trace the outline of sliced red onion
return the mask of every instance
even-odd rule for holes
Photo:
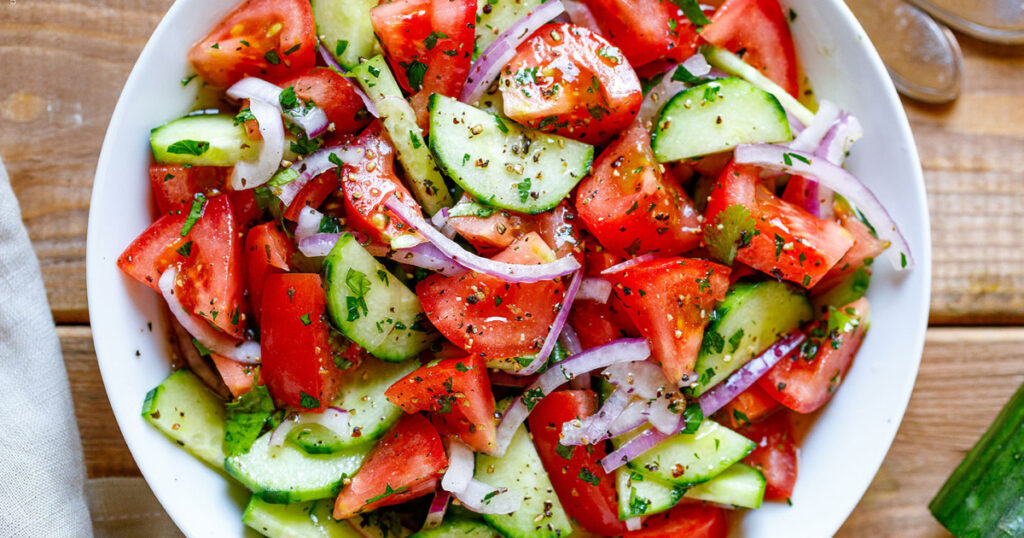
[[[647,402],[640,400],[634,400],[609,427],[609,437],[615,437],[632,431],[642,426],[647,423],[647,410],[648,406]]]
[[[554,279],[577,271],[581,266],[571,254],[550,263],[534,265],[512,264],[500,262],[478,256],[467,251],[429,224],[418,211],[407,206],[394,195],[386,200],[386,207],[391,210],[411,227],[418,231],[453,261],[472,271],[495,276],[509,282],[534,282]]]
[[[812,122],[801,132],[796,137],[793,141],[789,143],[789,147],[797,151],[806,152],[813,152],[818,148],[822,140],[829,132],[834,123],[840,118],[841,110],[831,102],[822,100]]]
[[[424,530],[432,529],[438,527],[442,522],[452,495],[451,493],[442,489],[437,490],[430,506],[425,520],[423,526]]]
[[[448,223],[449,215],[449,209],[446,207],[442,207],[441,210],[434,214],[430,221],[432,225],[440,231],[449,239],[453,239],[456,234],[456,230]]]
[[[176,320],[170,320],[177,342],[178,350],[185,360],[190,370],[199,377],[209,387],[216,392],[223,398],[227,400],[231,400],[231,393],[220,375],[210,363],[201,356],[193,343],[191,335]]]
[[[619,339],[608,344],[591,349],[556,364],[539,376],[537,380],[526,389],[521,397],[516,398],[504,415],[497,429],[497,445],[494,455],[500,457],[504,454],[516,430],[525,420],[536,403],[568,381],[597,369],[606,367],[616,363],[643,360],[650,356],[650,349],[645,339]],[[522,397],[527,398],[531,403],[528,408]]]
[[[606,436],[611,425],[622,413],[630,403],[633,396],[626,391],[620,389],[612,392],[601,407],[595,414],[587,418],[591,419],[589,424],[583,433],[585,439],[598,439]],[[592,445],[594,441],[588,441]]]
[[[583,278],[579,292],[576,296],[576,300],[592,300],[601,303],[606,303],[610,296],[612,289],[612,283],[602,278]]]
[[[320,57],[326,66],[344,75],[345,71],[340,65],[326,47],[322,43],[318,43],[318,49]],[[368,112],[376,118],[380,117],[379,113],[374,104],[364,92],[358,83],[350,85],[363,102]]]
[[[253,77],[248,77],[241,80],[229,88],[226,92],[228,96],[237,99],[243,99],[258,100],[274,107],[279,114],[283,114],[288,120],[302,128],[305,132],[308,138],[315,138],[324,132],[328,127],[329,123],[326,113],[319,106],[302,107],[301,111],[289,110],[284,110],[280,102],[282,88],[264,80]]]
[[[212,352],[244,364],[259,364],[261,355],[260,343],[252,341],[238,341],[213,328],[204,320],[198,318],[185,311],[175,293],[175,283],[177,276],[177,268],[171,267],[165,270],[158,281],[158,286],[171,312],[175,318],[193,338]]]
[[[318,233],[324,215],[314,208],[307,206],[301,210],[298,217],[294,235],[296,239],[300,241],[317,233]]]
[[[260,151],[255,161],[240,160],[235,163],[230,176],[230,184],[235,191],[255,188],[269,181],[281,165],[285,147],[285,136],[283,123],[278,109],[272,105],[258,99],[250,99],[250,110],[258,124],[260,133],[263,139],[260,145]]]
[[[677,67],[681,65],[696,77],[704,77],[712,71],[703,54],[696,53],[681,64],[672,64],[664,73],[662,80],[650,90],[644,99],[637,117],[642,122],[652,122],[656,120],[663,106],[675,95],[689,87],[685,82],[671,79]]]
[[[305,256],[310,258],[323,257],[328,255],[342,235],[341,233],[316,233],[300,239],[297,245],[300,252]]]
[[[331,156],[335,155],[339,161],[345,164],[358,164],[363,158],[363,150],[359,148],[350,148],[343,145],[339,145],[321,149],[311,154],[292,166],[298,173],[298,177],[291,181],[276,188],[272,191],[286,206],[290,206],[304,186],[312,179],[327,171],[337,168],[337,164],[331,160]]]
[[[610,473],[649,450],[665,439],[671,437],[671,434],[665,434],[654,428],[650,428],[642,432],[614,451],[601,460],[601,464],[606,473]]]
[[[636,517],[629,518],[625,520],[625,525],[628,531],[639,531],[642,527],[642,518],[639,516],[634,516]]]
[[[767,144],[743,145],[736,148],[734,159],[737,164],[753,164],[766,168],[802,176],[815,180],[838,193],[855,205],[873,225],[881,238],[890,242],[894,248],[891,253],[893,264],[897,269],[910,268],[915,264],[909,245],[891,216],[873,193],[852,174],[820,157],[802,152],[797,152],[786,147]]]
[[[473,478],[475,463],[473,450],[465,444],[454,438],[448,438],[445,443],[448,449],[449,466],[442,479],[441,485],[444,490],[457,494],[465,491],[469,486]]]
[[[842,166],[847,153],[853,144],[863,136],[863,129],[858,119],[850,114],[844,114],[842,118],[832,126],[815,152],[819,157],[823,157],[837,166]]]
[[[710,416],[751,386],[778,362],[798,348],[805,339],[805,335],[800,329],[784,335],[760,355],[751,360],[721,383],[711,389],[698,399],[704,416]]]
[[[408,248],[395,250],[388,253],[388,258],[402,263],[431,270],[446,276],[455,276],[465,273],[466,269],[456,263],[449,257],[440,251],[434,244],[427,242]]]
[[[564,11],[564,7],[559,0],[549,0],[539,6],[497,37],[495,41],[484,51],[472,65],[465,85],[460,93],[459,100],[471,105],[479,101],[501,70],[515,55],[517,47],[542,26]]]
[[[586,4],[580,0],[561,0],[563,5],[564,10],[572,24],[584,27],[596,33],[601,34],[602,32],[596,18]]]
[[[563,328],[560,336],[559,341],[565,349],[570,355],[577,355],[583,352],[582,346],[575,330],[570,325],[566,324]]]
[[[472,478],[468,487],[463,492],[453,494],[465,507],[475,512],[483,514],[507,514],[517,511],[521,505],[522,498],[504,487],[494,487]]]
[[[671,407],[673,400],[664,394],[650,401],[646,413],[647,421],[656,429],[660,432],[666,434],[674,434],[680,430],[680,422],[681,418],[679,414],[672,411]]]
[[[656,398],[669,383],[662,369],[653,363],[645,361],[615,364],[605,369],[602,373],[610,383],[632,395],[636,395],[648,399]]]
[[[316,424],[328,429],[340,437],[348,435],[349,426],[348,411],[334,406],[326,408],[323,413],[305,412],[291,415],[282,421],[271,434],[269,446],[282,446],[290,432],[298,427]]]
[[[563,298],[563,301],[544,341],[542,348],[529,364],[514,373],[518,375],[530,375],[538,371],[547,361],[555,346],[568,318],[569,312],[582,283],[582,270],[578,270],[573,276]]]
[[[602,276],[603,275],[615,274],[629,268],[658,258],[658,256],[652,253],[648,253],[625,261],[601,271]]]

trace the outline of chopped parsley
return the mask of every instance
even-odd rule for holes
[[[249,391],[239,396],[235,401],[229,402],[225,405],[225,429],[223,447],[226,455],[231,456],[247,452],[262,432],[275,410],[273,401],[265,385],[254,385]]]
[[[381,494],[370,498],[366,500],[365,504],[371,504],[396,494],[401,493],[408,490],[408,486],[403,486],[397,489],[392,489],[390,484],[386,484],[385,491]]]
[[[299,318],[301,322],[302,322],[304,326],[309,326],[311,323],[310,317],[310,313],[307,312]]]
[[[407,63],[401,61],[400,64],[404,69],[410,86],[414,91],[419,91],[422,87],[423,82],[427,69],[427,65],[415,59],[414,59]]]
[[[427,49],[428,50],[432,50],[436,46],[438,39],[447,38],[450,36],[440,32],[433,31],[425,38],[423,42]]]
[[[785,239],[776,232],[774,239],[776,250],[775,254],[776,258],[776,261],[779,261],[781,253],[785,244]]]
[[[567,460],[571,459],[574,450],[574,446],[568,446],[558,443],[555,447],[555,452],[562,458]]]
[[[712,257],[726,264],[731,265],[739,249],[748,245],[753,237],[757,232],[755,222],[747,208],[737,203],[728,207],[717,215],[713,224],[705,229],[705,244]]]
[[[687,405],[682,414],[685,424],[684,428],[679,433],[691,434],[696,432],[705,418],[703,412],[699,403],[695,402]]]
[[[186,258],[190,256],[191,250],[193,243],[194,242],[190,240],[176,250],[177,253]]]
[[[345,40],[337,40],[336,43],[334,52],[336,57],[340,57],[343,55],[349,44],[349,41]]]
[[[200,141],[188,139],[184,139],[173,143],[166,148],[167,153],[174,154],[201,156],[209,150],[211,144],[207,141]]]
[[[531,178],[526,178],[517,184],[517,188],[519,196],[521,202],[526,202],[530,195],[531,183],[532,183]]]
[[[300,391],[300,406],[305,409],[315,409],[320,406],[320,402],[318,398],[309,395],[302,391]]]
[[[533,388],[523,393],[522,400],[528,410],[532,410],[535,405],[546,396],[544,392],[541,388]]]
[[[203,214],[207,198],[201,193],[197,193],[193,201],[188,215],[180,233],[180,237],[186,237],[187,235],[198,220]]]
[[[711,23],[711,22],[704,13],[697,0],[671,0],[673,4],[680,8],[693,25],[698,28],[698,29]]]
[[[267,62],[272,65],[278,65],[282,62],[276,50],[272,49],[265,53],[264,57]]]
[[[591,485],[596,486],[600,483],[600,478],[592,473],[590,470],[585,467],[582,467],[578,475],[578,478]]]

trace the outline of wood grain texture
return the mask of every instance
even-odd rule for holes
[[[0,154],[6,162],[42,267],[53,312],[58,322],[87,322],[84,258],[88,198],[101,142],[112,110],[128,72],[153,28],[169,5],[171,0],[17,0],[0,4],[0,73],[14,73],[18,76],[0,76]],[[937,107],[905,102],[925,170],[932,221],[935,258],[932,321],[940,324],[1024,323],[1024,101],[1024,48],[999,47],[963,38],[966,72],[963,97],[952,106]]]

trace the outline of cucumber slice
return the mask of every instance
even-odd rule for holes
[[[147,394],[141,412],[144,419],[188,452],[219,471],[223,469],[226,456],[223,450],[225,423],[224,401],[187,368],[175,372]]]
[[[432,336],[425,327],[429,327],[418,298],[354,239],[350,234],[344,234],[323,262],[325,276],[328,314],[332,322],[341,332],[379,358],[391,361],[401,361],[416,355],[428,346]]]
[[[422,131],[416,121],[416,114],[405,99],[384,57],[379,55],[361,62],[351,71],[375,106],[382,119],[383,124],[397,150],[399,160],[406,173],[412,193],[429,215],[433,215],[443,207],[451,207],[454,202],[428,148]]]
[[[486,50],[497,38],[501,34],[511,27],[534,9],[542,4],[544,0],[480,0],[477,6],[477,16],[474,59]]]
[[[227,458],[224,467],[229,474],[251,490],[255,496],[269,503],[284,504],[330,498],[339,492],[342,480],[356,472],[372,445],[364,445],[352,448],[330,455],[310,455],[301,450],[286,443],[278,448],[269,445],[271,431],[256,440],[249,452]]]
[[[151,132],[151,145],[156,162],[162,164],[188,164],[198,166],[233,166],[238,160],[251,160],[256,158],[258,154],[259,144],[250,141],[242,124],[236,125],[232,116],[224,114],[215,115],[197,115],[182,117],[155,128]]]
[[[519,509],[511,514],[493,515],[488,514],[483,516],[488,523],[509,538],[538,538],[567,536],[572,530],[571,524],[554,490],[537,452],[524,427],[520,426],[510,443],[505,456],[498,458],[480,453],[476,454],[475,478],[480,481],[496,488],[508,488],[510,493],[522,496],[522,503]]]
[[[444,96],[435,94],[430,97],[430,145],[439,165],[456,183],[483,203],[524,213],[535,214],[551,209],[559,203],[589,171],[594,157],[594,146],[555,135],[534,131]]]
[[[346,520],[363,538],[407,538],[413,534],[412,530],[402,525],[400,514],[401,506],[375,510],[367,513],[352,516]]]
[[[282,504],[273,504],[265,502],[256,496],[252,496],[242,516],[242,523],[259,533],[270,538],[363,538],[347,521],[336,521],[331,516],[332,502],[325,500],[304,503]]]
[[[433,529],[425,529],[412,535],[412,538],[502,538],[502,534],[481,521],[460,518],[445,521],[439,526]]]
[[[813,297],[813,301],[815,312],[821,314],[828,312],[829,307],[840,308],[857,300],[865,295],[870,283],[871,274],[865,268],[861,267],[823,294]]]
[[[369,11],[378,4],[378,0],[311,0],[313,15],[317,28],[317,33],[322,43],[344,69],[349,70],[358,65],[359,59],[379,54],[380,48],[375,35]]]
[[[705,330],[704,337],[695,368],[698,375],[698,382],[686,390],[691,396],[699,396],[734,372],[770,346],[782,335],[813,319],[813,308],[804,293],[787,284],[773,280],[757,282],[741,282],[732,286],[712,315],[712,321]]]
[[[725,151],[741,144],[785,142],[791,139],[791,132],[785,111],[774,96],[739,78],[727,78],[704,83],[679,93],[664,106],[652,137],[652,148],[659,162],[670,162]]]
[[[367,358],[361,365],[343,373],[338,395],[331,404],[348,411],[350,429],[347,435],[342,436],[316,425],[294,431],[289,439],[306,452],[312,454],[331,454],[349,447],[375,442],[403,415],[401,408],[388,401],[384,393],[387,388],[420,366],[417,360],[392,363]]]
[[[780,86],[763,74],[757,69],[744,62],[740,57],[728,50],[711,45],[704,45],[701,50],[711,65],[734,75],[741,77],[755,86],[770,93],[777,98],[783,107],[792,114],[804,125],[810,125],[816,115]]]
[[[686,493],[686,497],[712,502],[746,508],[755,509],[761,507],[766,487],[766,481],[762,472],[742,463],[736,463],[711,480],[691,487]]]
[[[620,467],[616,472],[616,487],[620,520],[663,512],[672,508],[681,500],[686,491],[686,487],[672,484],[641,474],[626,467]]]
[[[735,432],[713,421],[705,419],[694,434],[679,434],[664,441],[628,463],[629,468],[646,476],[651,476],[676,485],[689,485],[708,481],[746,456],[755,448],[755,443]],[[644,430],[638,430],[634,433],[626,434],[613,440],[614,445],[619,446]]]

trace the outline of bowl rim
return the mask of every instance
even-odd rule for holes
[[[842,516],[831,530],[833,535],[844,524],[872,482],[889,451],[907,409],[919,371],[927,331],[932,279],[932,253],[930,219],[923,173],[918,152],[905,110],[880,56],[854,15],[842,0],[825,0],[820,9],[834,9],[859,38],[872,68],[884,75],[884,92],[879,96],[899,110],[898,116],[892,119],[892,125],[897,128],[895,139],[906,142],[907,157],[912,163],[912,186],[919,195],[914,202],[920,206],[921,219],[911,224],[920,229],[924,239],[915,254],[918,261],[915,271],[923,271],[923,290],[917,310],[921,317],[914,333],[913,376],[907,377],[898,410],[888,431],[883,433],[886,449],[878,454],[869,467],[873,472],[864,478],[851,503],[842,508]],[[137,94],[144,81],[139,75],[142,65],[152,62],[156,52],[175,22],[194,0],[174,1],[166,12],[143,48],[129,73],[105,132],[90,198],[90,207],[96,206],[104,191],[106,171],[117,157],[116,132],[126,113],[126,96]],[[195,522],[187,520],[170,498],[177,493],[170,488],[153,486],[150,467],[141,456],[145,450],[140,439],[126,433],[126,420],[139,420],[139,415],[111,406],[120,432],[146,482],[161,505],[181,531],[190,536],[202,535]],[[97,294],[99,273],[116,269],[105,267],[96,247],[102,239],[95,231],[98,221],[106,216],[90,210],[88,219],[86,253],[86,277],[90,324],[102,316],[101,297]],[[114,389],[111,360],[104,360],[98,331],[92,330],[92,337],[108,402]],[[234,0],[223,0],[226,9],[234,6]],[[789,1],[779,0],[785,6]]]

